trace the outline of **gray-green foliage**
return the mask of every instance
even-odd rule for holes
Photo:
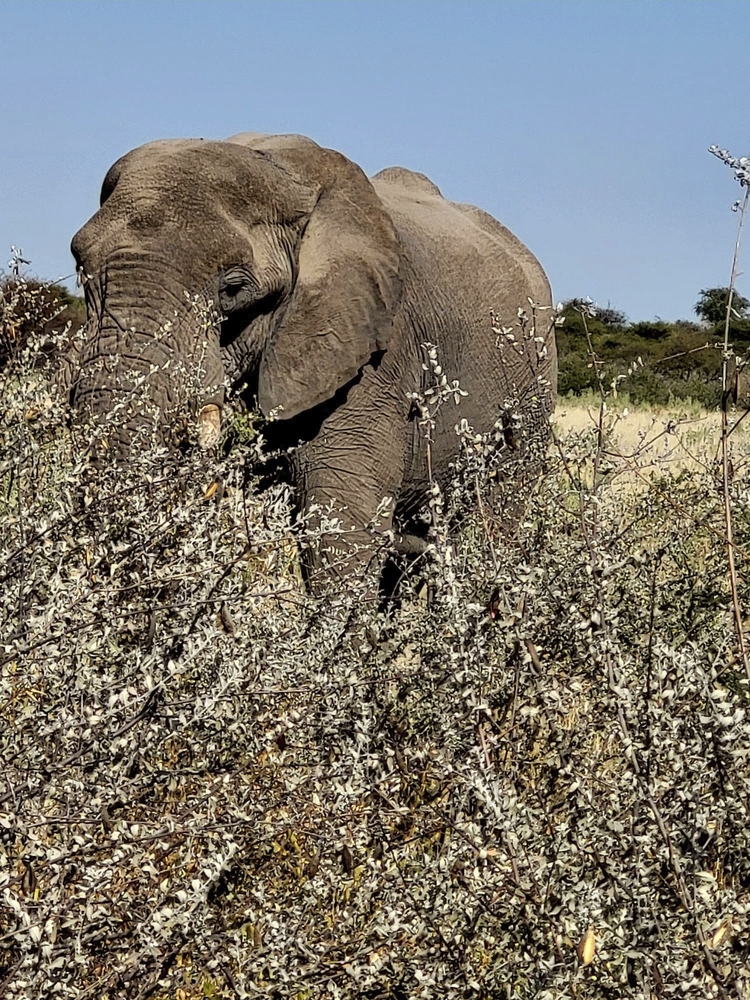
[[[517,486],[486,476],[482,449],[469,444],[452,493],[436,502],[435,552],[412,568],[399,605],[385,617],[358,588],[315,601],[304,596],[295,576],[292,537],[305,542],[282,487],[259,491],[247,443],[223,455],[150,453],[93,477],[83,458],[87,437],[72,431],[31,346],[3,373],[0,433],[0,760],[0,994],[9,998],[272,997],[742,997],[748,978],[750,732],[747,679],[733,660],[718,497],[710,473],[651,479],[607,451],[606,427],[556,442],[543,476],[520,497]],[[590,927],[597,941],[593,962],[582,966],[575,949]],[[747,481],[736,476],[732,502],[748,510]],[[748,527],[739,524],[738,555],[743,559]]]

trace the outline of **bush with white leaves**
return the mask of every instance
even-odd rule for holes
[[[28,344],[2,374],[0,453],[0,995],[10,998],[385,997],[738,997],[748,993],[750,876],[748,677],[735,655],[720,494],[712,474],[653,472],[648,441],[626,458],[612,449],[606,407],[590,431],[555,440],[540,475],[524,486],[503,471],[501,431],[481,441],[455,414],[464,450],[452,488],[433,497],[431,547],[403,569],[399,601],[379,609],[367,587],[312,600],[301,588],[295,549],[316,533],[297,520],[282,485],[260,487],[252,447],[240,443],[214,454],[143,452],[127,465],[90,472],[82,439],[52,388],[53,373]],[[750,491],[737,454],[731,492],[740,570],[750,541]],[[421,398],[426,431],[436,397]]]

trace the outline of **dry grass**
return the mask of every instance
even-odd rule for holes
[[[680,400],[668,407],[643,404],[631,405],[625,395],[616,400],[607,402],[603,426],[607,439],[607,455],[618,464],[621,473],[637,467],[639,477],[648,472],[661,476],[689,472],[715,474],[720,454],[721,414],[719,410],[708,410],[696,404]],[[568,435],[596,431],[600,420],[600,400],[592,394],[586,396],[560,399],[552,422],[557,435],[563,439]],[[744,472],[750,459],[750,420],[741,420],[730,438],[735,477]]]

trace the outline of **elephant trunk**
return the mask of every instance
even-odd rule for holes
[[[142,297],[134,303],[132,295],[119,294],[117,282],[109,271],[106,289],[92,279],[86,288],[90,337],[85,345],[71,393],[73,405],[83,416],[106,421],[102,433],[105,449],[122,456],[153,441],[175,447],[184,438],[191,416],[202,413],[205,419],[199,425],[199,442],[210,445],[217,436],[219,409],[223,400],[223,372],[217,332],[209,310],[169,292],[162,275],[159,288],[129,273],[127,285]]]

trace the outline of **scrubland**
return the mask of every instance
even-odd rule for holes
[[[219,449],[174,456],[155,451],[92,476],[86,457],[90,436],[68,421],[50,340],[68,335],[40,325],[6,360],[0,377],[0,995],[11,998],[382,997],[733,997],[746,995],[750,974],[749,681],[733,619],[750,601],[744,574],[750,538],[749,442],[744,420],[730,437],[727,476],[716,458],[722,414],[683,401],[673,408],[633,406],[624,393],[560,399],[545,467],[525,482],[481,450],[464,451],[451,489],[436,497],[429,553],[404,569],[398,600],[384,607],[356,585],[314,600],[301,588],[296,551],[314,540],[281,484],[261,486],[249,422],[238,412]],[[733,517],[734,593],[727,563],[726,503]]]

